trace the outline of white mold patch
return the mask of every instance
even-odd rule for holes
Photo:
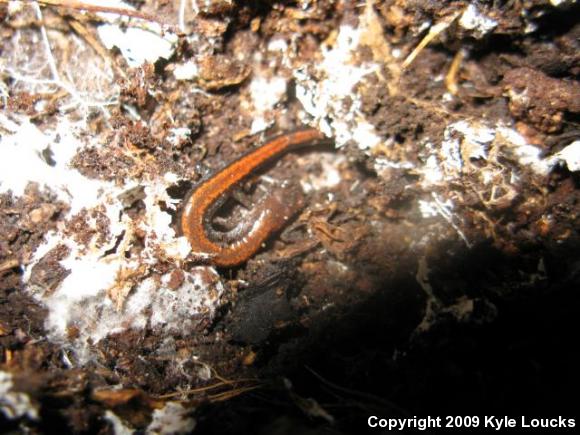
[[[361,111],[362,101],[354,89],[364,77],[376,71],[378,67],[375,63],[356,64],[355,54],[359,46],[362,30],[348,25],[341,25],[333,48],[322,48],[323,60],[317,67],[318,73],[324,78],[317,82],[306,67],[295,70],[294,77],[297,81],[296,95],[307,113],[315,119],[320,129],[326,134],[334,137],[337,147],[342,146],[351,140],[355,141],[361,149],[369,149],[381,143],[381,139],[376,134],[373,127],[365,118]]]
[[[482,124],[463,120],[449,125],[444,132],[444,139],[441,145],[441,150],[440,155],[443,172],[448,179],[457,177],[464,171],[469,164],[471,160],[486,159],[488,152],[488,148],[495,137],[495,131]]]
[[[151,422],[147,428],[146,434],[173,435],[188,434],[192,432],[196,425],[195,419],[191,417],[192,409],[188,409],[178,402],[167,402],[163,408],[155,410],[153,413]]]
[[[173,72],[174,76],[177,80],[192,80],[196,78],[199,73],[199,69],[196,62],[191,60],[182,64],[177,64]]]
[[[270,40],[267,47],[268,51],[285,53],[288,49],[288,44],[285,39],[279,37],[275,37]]]
[[[435,154],[431,154],[427,159],[421,170],[423,177],[423,182],[426,186],[440,183],[444,180],[444,175],[441,166],[437,157]]]
[[[135,431],[131,428],[125,425],[125,424],[116,414],[109,410],[107,410],[104,415],[104,419],[111,423],[114,435],[132,435]]]
[[[273,123],[273,118],[271,119],[272,112],[276,105],[285,97],[287,90],[287,82],[285,78],[279,76],[269,77],[258,74],[252,79],[249,87],[251,102],[251,108],[249,108],[252,114],[252,125],[250,130],[250,134],[255,134],[265,130]]]
[[[550,4],[555,7],[567,7],[577,2],[577,0],[550,0]]]
[[[481,121],[464,120],[450,124],[445,128],[443,140],[438,148],[429,142],[425,147],[427,155],[423,158],[424,164],[417,169],[423,176],[422,183],[424,187],[445,183],[467,175],[476,175],[484,185],[497,181],[498,174],[511,171],[498,159],[499,155],[514,159],[521,165],[540,175],[546,175],[559,161],[563,161],[574,166],[574,148],[570,148],[571,152],[563,150],[554,156],[543,158],[541,149],[528,143],[525,138],[512,128],[500,123],[494,126],[488,125]]]
[[[481,39],[495,28],[498,26],[498,22],[482,14],[474,4],[469,4],[459,19],[459,25],[470,32],[476,39]]]
[[[83,362],[91,358],[89,344],[130,328],[156,328],[168,332],[184,332],[211,317],[219,302],[223,287],[215,270],[209,267],[197,267],[189,271],[180,270],[180,265],[190,252],[190,245],[184,237],[177,237],[171,225],[172,216],[166,210],[176,209],[176,201],[167,194],[167,188],[179,180],[175,174],[168,173],[163,177],[148,180],[126,179],[123,185],[88,179],[69,165],[72,157],[88,145],[101,146],[84,135],[82,125],[74,126],[63,120],[53,131],[42,131],[27,121],[15,122],[0,115],[0,124],[8,133],[0,137],[0,191],[20,196],[29,182],[37,182],[41,189],[47,188],[71,208],[59,224],[58,229],[47,234],[24,270],[23,279],[27,290],[48,309],[45,327],[51,340],[72,343],[79,360]],[[42,267],[42,260],[57,249],[63,253],[59,258],[65,277],[50,290],[35,277],[35,266]],[[142,192],[143,211],[137,215],[128,214],[122,198],[134,189]],[[176,282],[155,272],[160,264],[171,264],[181,279]],[[80,221],[83,237],[76,229]],[[50,150],[50,161],[46,156]]]
[[[182,143],[187,141],[191,135],[191,129],[182,127],[183,128],[173,128],[169,130],[169,134],[167,139],[173,146],[177,146]]]
[[[542,158],[542,153],[541,149],[528,143],[525,138],[512,128],[501,124],[497,126],[496,133],[499,144],[505,148],[505,152],[510,153],[515,157],[522,166],[528,167],[536,173],[540,175],[547,175],[556,163],[556,160],[552,158]]]
[[[321,167],[321,172],[318,174],[310,172],[300,179],[301,186],[305,193],[325,189],[330,189],[338,185],[342,179],[340,173],[340,166],[344,164],[346,159],[342,156],[338,156],[324,154],[320,156],[319,162]]]
[[[0,371],[0,412],[8,419],[14,419],[26,417],[32,420],[37,420],[39,416],[37,407],[33,405],[28,395],[22,392],[13,391],[14,384],[12,374],[4,371]]]
[[[148,29],[133,28],[129,28],[122,30],[119,26],[111,24],[103,24],[96,29],[103,45],[109,49],[116,47],[120,50],[127,63],[131,67],[138,67],[142,65],[146,62],[153,63],[161,58],[165,59],[169,59],[174,52],[177,41],[177,36],[173,34],[165,32],[162,34],[160,26],[156,27],[152,25],[148,26]]]
[[[121,17],[116,14],[100,13],[100,15],[110,20],[114,20],[123,24],[102,24],[97,29],[97,33],[104,46],[109,49],[117,47],[130,67],[139,67],[146,62],[154,63],[161,58],[168,59],[173,55],[178,39],[177,35],[162,28],[159,23],[143,20],[138,20],[134,18]],[[99,1],[98,5],[134,10],[129,4],[115,0],[105,1]],[[130,20],[132,26],[126,26]]]
[[[202,315],[211,311],[224,290],[218,274],[214,269],[205,266],[193,267],[190,271],[184,273],[182,284],[175,288],[170,288],[171,274],[162,276],[162,284],[152,297],[152,315],[150,320],[153,327],[159,326],[175,332],[189,329],[195,326]]]
[[[500,123],[493,126],[481,121],[464,120],[447,125],[444,133],[444,138],[439,146],[426,141],[422,148],[422,165],[415,170],[422,175],[421,185],[427,190],[435,186],[446,186],[449,182],[468,177],[471,186],[479,187],[481,200],[489,207],[496,207],[506,206],[517,194],[517,187],[522,181],[518,174],[524,167],[541,176],[546,176],[554,166],[561,163],[566,165],[571,171],[579,169],[580,153],[580,142],[575,142],[553,156],[543,158],[541,149],[528,143],[525,138],[512,128]],[[417,204],[423,218],[432,218],[438,215],[446,220],[469,247],[471,244],[460,228],[461,217],[452,212],[453,204],[449,198],[444,200],[432,192],[432,201],[419,200]],[[511,161],[512,165],[505,162]]]
[[[573,172],[580,171],[580,140],[577,140],[566,147],[562,150],[556,154],[556,158],[564,161],[569,170]]]
[[[11,133],[0,136],[0,192],[10,191],[17,196],[22,196],[27,185],[32,182],[38,183],[41,187],[46,186],[56,193],[59,199],[68,203],[71,208],[71,213],[76,213],[84,207],[89,207],[94,205],[103,190],[107,188],[107,183],[85,178],[75,170],[71,170],[68,165],[69,161],[77,152],[81,145],[75,135],[81,132],[81,127],[62,119],[54,130],[43,132],[26,119],[19,124],[0,114],[0,126]]]

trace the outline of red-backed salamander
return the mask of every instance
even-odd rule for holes
[[[281,156],[287,152],[302,147],[327,142],[329,139],[317,130],[308,128],[281,135],[268,140],[265,144],[247,153],[196,186],[184,202],[180,219],[181,232],[188,240],[194,253],[206,255],[212,264],[222,267],[232,267],[245,262],[259,249],[264,241],[273,233],[281,229],[291,217],[297,213],[304,205],[304,199],[302,191],[298,189],[280,189],[268,195],[244,215],[242,223],[228,231],[217,231],[212,224],[214,215],[225,202],[232,191],[239,183],[251,175],[259,168]]]

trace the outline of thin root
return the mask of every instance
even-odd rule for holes
[[[459,11],[447,17],[438,23],[431,27],[428,33],[415,48],[407,57],[402,64],[402,69],[406,69],[415,59],[419,54],[427,45],[452,24],[462,11]]]

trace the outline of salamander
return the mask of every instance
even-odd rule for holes
[[[304,196],[300,189],[277,189],[268,195],[245,214],[242,222],[231,230],[221,231],[216,230],[213,225],[214,215],[225,202],[233,189],[250,176],[258,169],[278,158],[287,152],[303,147],[327,142],[330,140],[316,129],[306,128],[274,137],[261,146],[249,152],[231,163],[195,187],[184,201],[179,223],[182,234],[188,239],[193,252],[207,256],[214,265],[222,267],[232,267],[242,264],[255,254],[269,236],[283,227],[304,205]]]

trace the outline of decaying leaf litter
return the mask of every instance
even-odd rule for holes
[[[346,386],[394,401],[397,409],[429,409],[430,396],[421,397],[415,384],[386,381],[409,370],[421,374],[430,366],[416,362],[417,355],[470,347],[463,328],[493,329],[519,307],[562,337],[573,297],[566,290],[577,280],[578,140],[578,26],[573,20],[577,2],[543,2],[501,5],[477,3],[301,1],[296,3],[194,2],[119,4],[101,9],[81,3],[1,2],[0,163],[0,274],[0,345],[2,349],[2,415],[8,425],[40,431],[52,424],[74,431],[121,428],[155,430],[169,418],[185,433],[197,424],[195,406],[227,400],[234,411],[257,391],[283,399],[322,425],[334,423],[347,430],[351,413],[341,418],[330,410],[302,403],[291,384],[270,384],[279,375],[294,379],[300,389],[305,379],[345,379]],[[187,242],[177,233],[176,218],[182,200],[193,186],[268,137],[307,124],[334,138],[336,147],[288,156],[242,188],[251,204],[286,179],[300,184],[309,199],[302,213],[243,267],[226,271],[192,261]],[[243,218],[245,208],[234,203],[223,218],[236,222]],[[345,377],[348,354],[360,367]],[[445,372],[451,361],[435,358],[431,364]],[[371,368],[380,361],[390,367],[379,375]],[[452,363],[468,373],[473,362]],[[320,378],[300,370],[306,363]],[[513,333],[514,343],[531,335]],[[360,375],[372,372],[375,384]],[[473,403],[483,400],[475,388]]]

